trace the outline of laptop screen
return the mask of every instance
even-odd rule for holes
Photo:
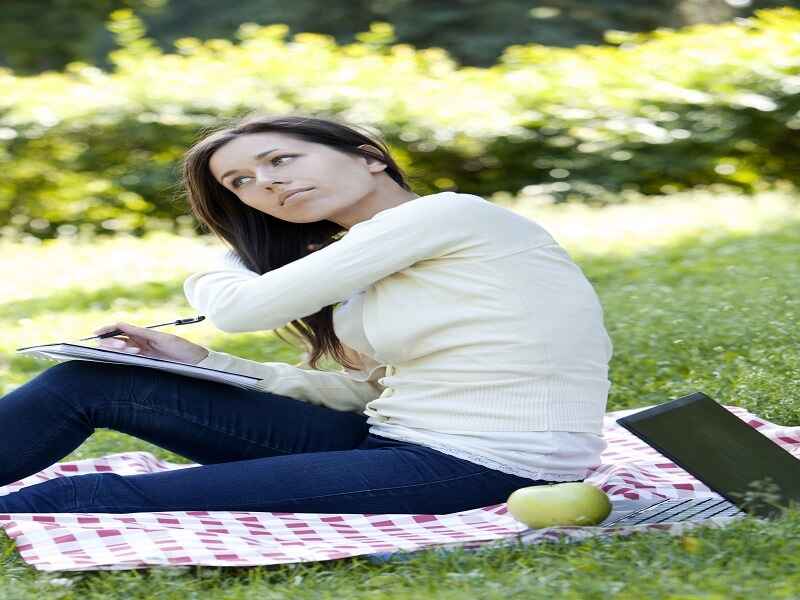
[[[747,512],[758,516],[771,517],[780,513],[780,507],[787,507],[791,499],[800,504],[800,461],[789,453],[705,394],[699,392],[620,418],[617,422],[725,498]]]

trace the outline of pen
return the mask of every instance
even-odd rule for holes
[[[207,317],[201,315],[193,318],[181,319],[172,322],[148,326],[145,328],[155,328],[170,325],[182,325],[200,322]],[[125,333],[118,329],[99,335],[80,339],[79,341],[84,341],[94,339],[102,339]]]

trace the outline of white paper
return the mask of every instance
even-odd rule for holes
[[[59,361],[68,360],[81,360],[105,363],[137,365],[184,375],[191,377],[224,383],[247,389],[259,390],[257,383],[263,380],[251,376],[234,373],[183,363],[93,347],[69,343],[54,343],[16,349],[18,353],[31,355],[35,357]]]

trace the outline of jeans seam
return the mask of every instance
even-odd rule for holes
[[[56,397],[61,401],[69,405],[76,414],[83,414],[83,409],[68,399],[68,397],[50,389],[48,385],[41,386],[49,393]]]
[[[69,423],[62,423],[60,427],[59,427],[54,430],[47,430],[51,435],[45,439],[49,440],[56,439],[60,434],[61,432],[65,430],[69,427]],[[49,465],[45,468],[51,467],[59,464],[59,460],[54,463]],[[32,473],[29,475],[34,475],[37,473]],[[41,442],[41,438],[37,441]],[[15,483],[12,481],[8,483]],[[26,475],[21,478],[27,477]],[[68,478],[69,476],[64,477]]]
[[[132,400],[127,401],[113,401],[109,402],[110,407],[128,404],[141,408],[180,418],[188,422],[202,427],[208,430],[230,436],[230,437],[274,451],[286,454],[292,453],[257,442],[226,431],[221,431],[210,426],[188,418],[179,412],[175,412],[142,404]],[[64,402],[70,405],[76,414],[82,414],[85,408],[77,406],[65,396],[50,389],[46,388],[48,392],[52,394]]]
[[[71,510],[74,511],[78,509],[77,487],[72,480],[72,476],[66,476],[60,479],[70,488],[71,496],[70,501],[68,506],[71,506]]]
[[[476,472],[471,474],[458,476],[439,480],[393,487],[379,488],[375,488],[363,490],[356,490],[323,495],[289,499],[285,502],[297,502],[311,500],[315,500],[351,494],[357,494],[369,492],[399,490],[428,485],[436,485],[462,479],[469,478],[484,474],[486,472]],[[208,505],[204,504],[201,508],[190,510],[232,510],[222,505]],[[93,510],[93,512],[103,512],[102,509],[107,508],[111,508],[118,510],[125,508],[125,505],[119,506],[112,507],[106,506],[92,507],[100,510]],[[159,511],[182,511],[188,509],[182,508],[160,508]],[[239,506],[258,506],[263,505],[263,503],[251,503]],[[137,509],[142,507],[130,505],[130,508]],[[135,510],[131,512],[153,512],[151,511],[145,511]]]
[[[485,472],[476,472],[471,474],[457,476],[445,479],[405,485],[401,486],[388,487],[346,492],[340,492],[318,496],[314,496],[294,499],[293,501],[314,500],[338,496],[355,493],[386,491],[405,489],[427,485],[436,485],[449,482],[473,477],[485,474]]]
[[[93,504],[96,497],[98,493],[102,479],[102,477],[95,477],[94,485],[89,497],[89,505]]]
[[[128,402],[132,405],[158,412],[160,410],[162,414],[166,414],[178,417],[188,422],[202,427],[216,433],[222,433],[236,439],[265,448],[271,451],[277,451],[286,454],[291,454],[279,449],[278,449],[241,437],[237,435],[219,431],[205,424],[189,419],[179,412],[172,412],[162,409],[158,409],[138,403],[135,399],[132,394],[128,393]],[[111,404],[122,404],[118,400],[117,402],[112,401]]]
[[[280,452],[287,455],[292,453],[266,444],[245,438],[234,433],[218,429],[214,427],[198,421],[189,418],[179,412],[170,411],[164,409],[141,404],[131,401],[113,401],[109,403],[112,407],[122,405],[128,404],[139,408],[166,415],[179,418],[194,425],[196,425],[218,434],[222,434],[250,444],[254,444],[260,447],[265,448],[271,451]]]

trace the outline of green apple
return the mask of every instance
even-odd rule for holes
[[[513,517],[532,528],[573,525],[595,525],[604,521],[611,511],[612,507],[608,496],[596,486],[583,482],[567,482],[547,485],[523,487],[513,492],[507,500],[507,507]]]

